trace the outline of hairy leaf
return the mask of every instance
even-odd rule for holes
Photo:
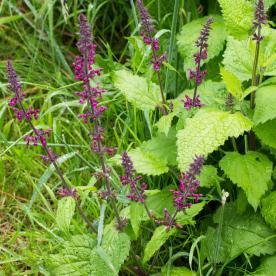
[[[273,192],[272,192],[262,200],[261,205],[261,213],[265,220],[272,228],[276,229],[276,191],[275,191]]]
[[[202,109],[192,118],[187,120],[186,127],[178,132],[177,137],[177,142],[178,166],[181,171],[186,171],[196,155],[201,155],[206,156],[211,153],[224,143],[229,137],[237,137],[245,131],[250,131],[252,124],[250,120],[246,118],[240,113],[231,114],[227,112],[214,110]]]
[[[241,81],[245,81],[251,79],[252,75],[254,58],[254,53],[253,49],[250,50],[249,46],[249,42],[246,40],[241,41],[237,40],[230,36],[229,36],[227,40],[227,45],[226,49],[224,53],[224,58],[223,63],[227,71],[231,72],[233,74],[238,77]]]
[[[128,255],[130,247],[130,241],[128,237],[125,233],[119,233],[114,229],[113,231],[109,226],[109,236],[105,233],[102,247],[97,246],[97,243],[94,237],[89,235],[81,235],[73,236],[70,241],[64,242],[63,247],[58,254],[52,255],[50,257],[49,266],[49,270],[52,274],[50,275],[61,275],[86,276],[90,275],[97,276],[107,275],[114,276],[118,275],[120,267]]]
[[[252,4],[246,0],[218,0],[222,10],[223,17],[229,34],[239,39],[247,37],[249,32],[252,27],[252,24],[254,16],[254,9]]]
[[[168,172],[167,162],[154,154],[146,151],[140,148],[137,148],[130,151],[129,154],[134,165],[134,167],[137,172],[137,173],[149,175],[159,175]]]
[[[258,89],[256,93],[256,106],[254,115],[253,120],[256,125],[262,123],[260,124],[264,123],[269,120],[276,118],[276,85],[271,85],[273,86],[265,86]]]
[[[209,187],[216,186],[220,181],[220,177],[218,177],[217,172],[217,168],[211,165],[204,165],[201,172],[199,178],[201,188],[202,187]]]
[[[139,232],[141,223],[144,220],[145,214],[144,206],[141,203],[137,202],[132,202],[130,205],[130,221],[134,232],[136,237],[138,237]]]
[[[204,18],[197,19],[183,26],[182,30],[178,36],[178,42],[179,50],[184,59],[184,65],[185,71],[195,66],[194,59],[193,55],[198,51],[195,45],[195,41],[199,38],[200,32],[208,18],[209,17],[202,17]],[[211,59],[217,56],[223,50],[224,44],[226,37],[226,32],[223,20],[220,16],[211,16],[215,19],[210,32],[210,36],[208,40],[208,56],[207,63]]]
[[[218,229],[209,227],[206,235],[206,239],[203,240],[203,251],[210,261],[215,262],[213,261],[226,263],[244,253],[257,256],[268,254],[273,254],[276,250],[276,240],[274,236],[276,233],[267,226],[259,214],[250,211],[241,216],[236,210],[232,204],[225,205],[223,220],[220,246],[218,246]],[[218,223],[222,208],[220,208],[214,217],[214,221]],[[218,259],[215,259],[217,255]]]
[[[75,211],[75,207],[76,203],[74,198],[70,197],[64,197],[58,201],[58,206],[56,216],[56,221],[58,225],[59,228],[64,231],[68,231],[69,229],[70,224]]]
[[[154,110],[161,102],[160,88],[155,84],[146,79],[146,78],[134,75],[129,71],[125,70],[115,71],[113,75],[113,80],[114,86],[118,89],[125,95],[126,99],[136,106],[138,108],[142,110]]]
[[[176,165],[176,134],[175,130],[171,130],[167,136],[163,134],[158,134],[160,136],[154,137],[150,140],[144,142],[137,148],[129,151],[129,154],[133,162],[135,170],[139,173],[143,174],[152,175],[159,175],[168,172],[168,165]]]
[[[272,120],[270,120],[263,124],[258,124],[255,128],[254,126],[254,131],[257,136],[262,142],[264,144],[273,148],[276,148],[276,138],[275,140],[276,134],[276,119]]]
[[[173,229],[169,231],[166,230],[166,226],[160,226],[156,228],[151,239],[147,244],[145,248],[144,253],[143,262],[146,262],[151,259],[151,258],[155,253],[155,252],[159,250],[161,246],[165,243],[168,238],[175,233],[175,231],[177,230]]]
[[[271,179],[272,169],[272,162],[264,155],[260,153],[254,152],[249,152],[245,155],[242,155],[236,152],[228,152],[223,159],[219,163],[220,167],[224,170],[225,174],[230,178],[232,182],[236,184],[243,189],[247,197],[248,201],[254,208],[256,210],[259,204],[261,198],[265,193],[268,189],[268,183]]]
[[[241,99],[243,93],[242,92],[242,84],[240,80],[232,73],[228,71],[224,68],[222,67],[220,71],[224,82],[227,88],[227,91],[231,93],[232,95],[238,99]]]
[[[274,256],[268,256],[263,259],[260,266],[252,275],[257,276],[275,276],[276,274],[276,255],[272,255]]]

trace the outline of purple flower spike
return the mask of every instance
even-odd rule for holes
[[[267,18],[264,7],[264,3],[263,0],[259,0],[256,6],[255,14],[255,18],[254,19],[253,24],[256,29],[256,30],[253,35],[253,40],[258,41],[256,42],[260,42],[263,40],[263,36],[261,34],[261,29],[262,25],[267,23]]]
[[[121,182],[123,186],[129,185],[130,187],[130,192],[128,196],[127,196],[130,200],[143,203],[145,202],[145,190],[147,189],[148,185],[144,182],[140,185],[138,185],[138,183],[141,179],[143,177],[139,176],[134,176],[134,169],[133,164],[127,152],[122,153],[122,165],[124,169],[125,174],[124,175],[120,177]]]
[[[203,81],[207,73],[207,70],[201,70],[201,65],[202,61],[207,59],[208,57],[208,51],[207,53],[208,45],[208,39],[210,34],[211,26],[212,22],[213,24],[213,18],[210,17],[205,24],[202,29],[199,37],[195,43],[196,47],[198,47],[198,52],[194,54],[194,59],[196,67],[194,70],[190,69],[189,70],[189,78],[190,80],[194,79],[195,81],[195,86],[192,106],[196,106],[196,100],[198,105],[197,92],[197,88]],[[198,106],[199,107],[202,105]]]
[[[156,38],[154,38],[154,30],[155,32],[154,26],[152,22],[152,20],[148,11],[145,7],[142,0],[137,0],[137,7],[140,15],[141,23],[141,35],[145,44],[147,45],[151,45],[152,53],[152,59],[151,63],[155,72],[159,72],[163,63],[167,58],[167,57],[166,53],[161,54],[160,56],[158,55],[159,45],[159,40]]]
[[[188,110],[192,109],[192,107],[197,107],[195,108],[199,107],[199,108],[203,106],[203,104],[201,104],[201,101],[199,95],[197,95],[194,102],[192,101],[194,100],[187,95],[185,95],[185,100],[182,100],[182,101],[184,104],[185,109]]]
[[[178,211],[183,210],[192,206],[192,202],[197,203],[202,195],[197,193],[196,192],[200,184],[199,180],[196,178],[200,173],[204,162],[204,158],[202,156],[199,156],[195,157],[194,161],[190,166],[188,171],[180,175],[179,183],[179,187],[178,190],[170,190],[173,194],[174,205],[177,209]]]

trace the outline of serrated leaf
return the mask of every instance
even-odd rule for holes
[[[246,81],[252,79],[252,74],[255,55],[256,43],[253,41],[248,39],[239,41],[233,37],[229,36],[227,40],[227,46],[223,56],[224,56],[223,63],[226,69],[238,77],[242,81]],[[260,68],[262,68],[262,75],[269,76],[276,76],[276,61],[274,57],[276,50],[276,30],[266,27],[262,28],[262,29],[262,34],[264,38],[260,45],[259,57],[259,61],[257,69],[257,74],[261,73],[260,72]]]
[[[177,38],[178,42],[178,47],[180,52],[184,59],[184,70],[186,71],[191,68],[195,67],[194,60],[194,54],[198,51],[195,45],[195,41],[198,39],[201,30],[209,17],[202,17],[204,18],[197,19],[183,26],[181,31]],[[221,16],[211,16],[214,18],[214,22],[211,27],[210,36],[208,39],[208,59],[205,61],[207,62],[217,56],[223,50],[224,44],[226,37],[226,30]]]
[[[227,97],[227,93],[226,88],[223,82],[216,82],[209,80],[208,80],[201,84],[198,88],[198,95],[200,96],[201,102],[205,105],[209,107],[218,108],[224,110],[225,110],[225,102]],[[179,95],[177,99],[182,100],[184,99],[185,95],[187,95],[191,97],[193,97],[194,90],[192,89],[188,89],[190,90],[186,90],[180,95]],[[182,105],[183,107],[183,102]]]
[[[185,210],[185,212],[178,213],[176,217],[176,220],[178,224],[183,225],[193,225],[195,224],[195,220],[193,218],[200,213],[203,208],[204,207],[206,203],[204,202],[200,202],[202,203],[194,204],[189,208]]]
[[[230,137],[237,137],[245,131],[249,131],[252,125],[251,121],[238,112],[238,113],[231,114],[227,112],[219,111],[215,110],[201,109],[193,118],[187,119],[187,123],[185,128],[177,133],[177,152],[178,166],[181,171],[186,171],[196,155],[202,155],[206,157],[209,153],[211,153],[224,143]]]
[[[264,155],[260,153],[254,152],[249,152],[244,155],[242,155],[236,152],[228,152],[219,164],[225,173],[231,180],[232,182],[236,184],[243,189],[247,197],[248,201],[253,207],[256,210],[259,204],[261,198],[265,193],[268,189],[268,183],[271,179],[272,171],[272,162]]]
[[[211,165],[204,165],[199,176],[200,186],[201,187],[206,187],[211,188],[209,187],[216,186],[220,181],[220,177],[218,177],[217,172],[217,168]]]
[[[138,109],[145,110],[154,110],[161,103],[161,99],[160,88],[155,84],[143,77],[138,76],[133,74],[129,71],[125,70],[120,70],[113,73],[113,80],[114,86],[118,89],[125,95],[126,99],[136,106]]]
[[[52,255],[50,257],[48,268],[52,275],[89,276],[89,275],[98,276],[107,275],[114,276],[118,275],[120,267],[128,255],[130,248],[130,241],[128,237],[125,233],[118,233],[114,228],[108,227],[109,235],[105,233],[102,247],[97,246],[97,242],[93,236],[85,235],[80,235],[74,236],[68,241],[63,244],[63,247],[58,254]]]
[[[246,0],[218,0],[219,3],[222,10],[223,18],[225,22],[227,29],[228,33],[236,38],[240,39],[245,38],[247,37],[249,32],[252,27],[252,24],[254,16],[254,9],[252,4]]]
[[[214,262],[214,261],[226,263],[244,253],[257,256],[268,254],[273,254],[276,250],[276,239],[274,238],[275,232],[266,225],[260,215],[251,211],[248,212],[243,215],[237,213],[232,203],[225,206],[221,236],[221,243],[219,249],[217,246],[218,229],[209,227],[206,235],[206,239],[203,240],[203,247],[202,249],[205,255],[207,255],[209,261]],[[218,223],[222,209],[220,208],[214,217],[214,221]],[[216,251],[218,248],[218,254],[216,255]],[[219,258],[216,260],[216,256]]]
[[[276,229],[276,191],[272,192],[269,195],[262,199],[261,206],[261,213],[267,223],[274,229]]]
[[[168,165],[176,165],[176,134],[175,130],[171,130],[167,136],[163,134],[159,134],[159,135],[149,140],[144,142],[137,148],[129,151],[129,155],[134,165],[135,170],[139,173],[149,175],[159,175],[168,172]]]
[[[158,130],[161,133],[165,133],[163,134],[168,135],[169,131],[171,127],[171,124],[173,119],[176,114],[173,112],[166,115],[162,116],[159,120],[155,125],[157,126]]]
[[[134,167],[137,172],[138,173],[148,175],[159,175],[168,172],[168,169],[166,160],[162,160],[157,156],[151,153],[147,152],[140,148],[137,148],[130,151],[129,154],[134,165]]]
[[[119,232],[113,227],[107,227],[105,230],[104,235],[104,239],[102,245],[102,247],[107,254],[110,258],[112,263],[116,269],[118,273],[122,264],[123,264],[125,260],[129,254],[130,248],[130,244],[131,246],[130,240],[127,234],[120,232]]]
[[[220,72],[222,76],[224,82],[226,86],[228,92],[229,92],[235,97],[240,100],[242,96],[242,84],[240,80],[232,73],[226,70],[225,68],[221,67]]]
[[[241,41],[237,40],[230,36],[229,36],[227,40],[227,46],[223,56],[224,56],[223,64],[227,71],[231,72],[233,74],[238,77],[241,81],[245,81],[251,79],[252,75],[254,59],[253,50],[251,54],[249,48],[249,42],[246,40]]]
[[[130,205],[130,221],[134,232],[136,237],[138,237],[139,232],[141,223],[144,219],[145,213],[144,207],[141,203],[137,202],[132,202]]]
[[[276,148],[276,138],[275,140],[276,134],[276,119],[272,120],[270,120],[263,124],[258,124],[255,128],[254,126],[254,131],[256,135],[261,141],[264,144],[270,147],[275,148]]]
[[[256,125],[262,123],[264,123],[269,120],[276,118],[276,85],[272,85],[274,86],[267,86],[259,88],[256,93],[256,105],[253,120]]]
[[[56,221],[59,228],[63,231],[68,231],[70,226],[71,221],[73,217],[75,210],[76,203],[74,198],[70,197],[64,197],[58,201],[58,206],[56,216]]]
[[[257,276],[276,276],[276,255],[272,256],[268,256],[263,259],[260,266],[252,275]]]
[[[169,237],[175,233],[177,231],[174,229],[169,230],[171,231],[167,231],[166,226],[163,226],[163,225],[156,228],[151,239],[147,244],[145,248],[144,253],[143,261],[144,263],[151,259],[151,258],[159,249],[166,241]]]

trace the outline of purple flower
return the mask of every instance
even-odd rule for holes
[[[200,156],[199,156],[194,159],[194,161],[190,166],[188,171],[184,173],[181,173],[179,181],[179,188],[176,190],[170,190],[173,194],[174,205],[179,211],[187,208],[191,207],[192,203],[193,202],[197,203],[202,195],[197,193],[196,192],[200,184],[199,180],[196,178],[200,173],[204,162],[204,158]]]
[[[62,187],[64,188],[60,188],[57,193],[59,193],[57,194],[61,197],[71,197],[77,200],[79,197],[76,189],[74,188],[71,189],[66,187]]]
[[[57,160],[58,156],[58,155],[55,154],[51,148],[49,148],[47,154],[48,155],[41,155],[41,159],[46,163],[52,163],[52,162]]]
[[[194,102],[192,101],[194,100],[187,95],[185,95],[185,100],[181,100],[184,104],[184,106],[186,110],[190,110],[193,107],[199,107],[199,108],[203,106],[203,104],[201,104],[201,101],[199,95],[197,95]]]
[[[152,59],[151,63],[155,72],[159,72],[163,63],[167,58],[166,52],[159,56],[158,54],[159,46],[159,40],[156,38],[154,38],[154,26],[152,22],[152,20],[148,11],[145,7],[142,0],[137,0],[137,5],[140,16],[141,22],[141,35],[145,44],[147,45],[151,45],[152,53]]]
[[[207,53],[208,45],[208,39],[210,34],[211,26],[212,22],[213,24],[213,20],[210,16],[205,24],[202,29],[199,37],[195,43],[196,47],[199,47],[198,51],[194,55],[194,59],[196,67],[194,70],[190,69],[189,70],[189,78],[191,79],[195,79],[195,87],[193,100],[193,104],[194,106],[196,101],[197,95],[197,87],[201,84],[207,73],[207,70],[201,70],[201,63],[202,61],[207,59],[208,57],[208,51]]]
[[[130,187],[130,192],[128,196],[127,196],[130,200],[138,202],[145,202],[145,195],[144,193],[148,186],[144,181],[141,185],[138,185],[138,184],[142,177],[140,176],[135,176],[134,173],[134,169],[133,164],[127,152],[122,153],[122,165],[124,169],[125,174],[124,175],[120,177],[121,182],[123,186],[129,185]]]
[[[182,226],[176,223],[176,221],[175,217],[171,216],[171,215],[167,209],[165,207],[163,210],[164,216],[165,217],[161,220],[155,220],[155,221],[158,225],[162,225],[166,226],[166,230],[169,231],[172,227],[176,226],[175,227],[178,229],[182,228]]]
[[[262,24],[266,24],[267,22],[267,17],[264,8],[264,4],[263,0],[259,0],[256,6],[255,14],[255,18],[254,19],[253,24],[256,29],[256,30],[253,35],[253,40],[257,40],[255,41],[260,42],[263,40],[263,36],[261,34],[261,28]]]
[[[99,126],[97,121],[101,117],[103,113],[107,108],[107,107],[100,104],[99,101],[102,97],[102,94],[105,93],[105,90],[99,87],[99,84],[93,87],[91,86],[90,81],[101,74],[102,69],[94,68],[95,62],[96,49],[96,45],[92,41],[93,39],[90,27],[85,16],[82,13],[79,17],[80,33],[80,37],[77,43],[77,46],[82,56],[77,56],[73,65],[74,65],[75,79],[83,82],[82,86],[83,90],[75,93],[80,97],[80,103],[83,104],[87,102],[89,106],[89,110],[84,113],[78,116],[83,119],[85,123],[94,123],[93,132],[91,133],[92,137],[92,142],[91,147],[94,152],[101,154],[105,152],[109,154],[111,151],[101,145],[104,139],[104,130]]]

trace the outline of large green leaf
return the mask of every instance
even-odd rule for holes
[[[254,50],[249,47],[250,43],[246,40],[241,41],[237,40],[230,36],[229,36],[227,40],[227,45],[226,49],[224,53],[224,58],[223,63],[226,69],[233,74],[238,77],[241,81],[245,81],[251,79],[252,75],[254,59]]]
[[[209,80],[208,80],[201,84],[198,88],[198,95],[200,96],[201,102],[205,105],[209,107],[218,108],[224,110],[225,110],[225,104],[227,93],[226,88],[223,82],[216,82]],[[191,97],[193,96],[194,90],[192,89],[188,89],[190,90],[185,90],[178,98],[179,100],[183,100],[185,96],[186,95],[187,95]]]
[[[209,227],[206,234],[206,239],[203,240],[203,246],[202,250],[204,254],[211,262],[226,263],[244,253],[257,256],[268,254],[273,254],[276,250],[276,238],[274,237],[276,233],[267,226],[260,215],[251,211],[246,212],[244,215],[240,215],[232,204],[225,205],[221,235],[221,241],[218,245],[218,229]],[[214,217],[215,224],[219,222],[220,213],[222,209],[221,207]]]
[[[134,167],[137,172],[138,173],[148,175],[159,175],[168,172],[168,169],[166,160],[160,159],[159,157],[152,153],[146,151],[140,148],[137,148],[130,151],[129,154],[134,165]]]
[[[56,216],[56,221],[58,225],[59,228],[64,231],[68,231],[69,229],[70,224],[75,211],[75,207],[76,203],[74,198],[70,197],[64,197],[58,201],[58,206]]]
[[[240,41],[231,36],[229,36],[227,40],[227,45],[226,49],[224,53],[224,58],[223,63],[226,69],[236,76],[242,81],[248,80],[252,78],[252,74],[255,55],[256,44],[254,41],[246,39]],[[262,68],[262,74],[266,76],[276,76],[276,30],[266,27],[262,28],[262,34],[264,37],[264,39],[260,45],[259,61],[257,69],[257,73],[260,73],[260,68]]]
[[[263,259],[260,266],[253,274],[255,276],[276,276],[276,255],[272,256],[268,256]]]
[[[204,165],[201,171],[199,178],[200,183],[200,187],[210,187],[215,186],[220,182],[220,178],[217,174],[217,168],[211,165]]]
[[[229,34],[237,38],[245,38],[247,37],[249,32],[252,27],[252,24],[254,16],[254,9],[252,4],[246,0],[218,0],[222,10],[223,17]]]
[[[176,232],[176,229],[173,229],[169,231],[167,231],[166,226],[160,226],[156,228],[151,239],[147,244],[145,248],[144,253],[143,262],[147,262],[155,253],[166,241],[168,238]]]
[[[239,99],[241,99],[243,93],[242,88],[242,84],[240,80],[232,73],[228,71],[224,68],[222,67],[220,71],[224,82],[226,86],[228,92],[229,92],[234,96]]]
[[[131,225],[133,229],[135,236],[138,237],[139,232],[141,223],[145,218],[145,212],[143,204],[139,202],[132,202],[130,205],[130,219]]]
[[[154,110],[161,103],[161,99],[160,88],[155,84],[146,79],[146,78],[134,75],[129,71],[125,70],[120,70],[113,73],[113,80],[114,86],[118,89],[125,95],[126,99],[132,103],[138,108],[142,110]]]
[[[48,268],[52,275],[89,276],[88,275],[98,276],[107,275],[113,276],[118,275],[120,267],[128,255],[130,247],[130,241],[128,237],[125,233],[118,233],[115,229],[111,230],[109,227],[109,236],[105,233],[102,246],[97,246],[97,242],[93,236],[83,235],[72,236],[71,240],[64,243],[62,248],[58,254],[52,255],[50,257]]]
[[[139,173],[143,174],[152,175],[159,175],[168,172],[168,165],[176,165],[176,132],[172,129],[167,136],[165,134],[161,134],[149,140],[142,143],[138,148],[130,150],[129,154],[133,162],[135,170]]]
[[[260,153],[256,152],[249,152],[244,155],[242,155],[236,152],[228,152],[223,159],[219,163],[220,167],[224,170],[225,174],[230,178],[232,182],[236,184],[243,189],[246,194],[248,201],[254,208],[256,210],[259,204],[261,198],[265,193],[268,189],[268,183],[271,179],[272,171],[272,162],[264,155]]]
[[[270,120],[263,124],[258,124],[255,128],[254,126],[254,131],[257,136],[262,142],[264,144],[273,148],[276,148],[276,138],[275,140],[276,134],[276,119],[272,120]]]
[[[271,225],[272,228],[276,229],[276,191],[272,192],[262,200],[261,205],[261,213],[267,223]]]
[[[276,118],[276,85],[273,85],[269,86],[265,86],[258,89],[256,93],[256,106],[254,115],[253,119],[255,124],[265,123],[267,121]]]
[[[245,131],[250,131],[252,124],[250,120],[246,118],[240,113],[231,114],[227,112],[206,109],[202,109],[192,118],[187,120],[186,127],[178,132],[177,137],[177,142],[178,166],[181,171],[186,171],[196,155],[202,155],[206,157],[209,153],[211,153],[224,143],[230,137],[237,137]]]
[[[209,17],[202,17],[204,18],[197,19],[183,26],[182,30],[178,36],[178,47],[181,54],[184,58],[184,66],[185,70],[195,67],[193,55],[198,51],[195,45],[195,41],[199,38],[200,32],[208,18]],[[226,32],[223,20],[220,16],[211,16],[215,19],[210,32],[210,36],[208,40],[208,56],[207,63],[211,59],[217,56],[223,50],[224,44],[226,37]]]

